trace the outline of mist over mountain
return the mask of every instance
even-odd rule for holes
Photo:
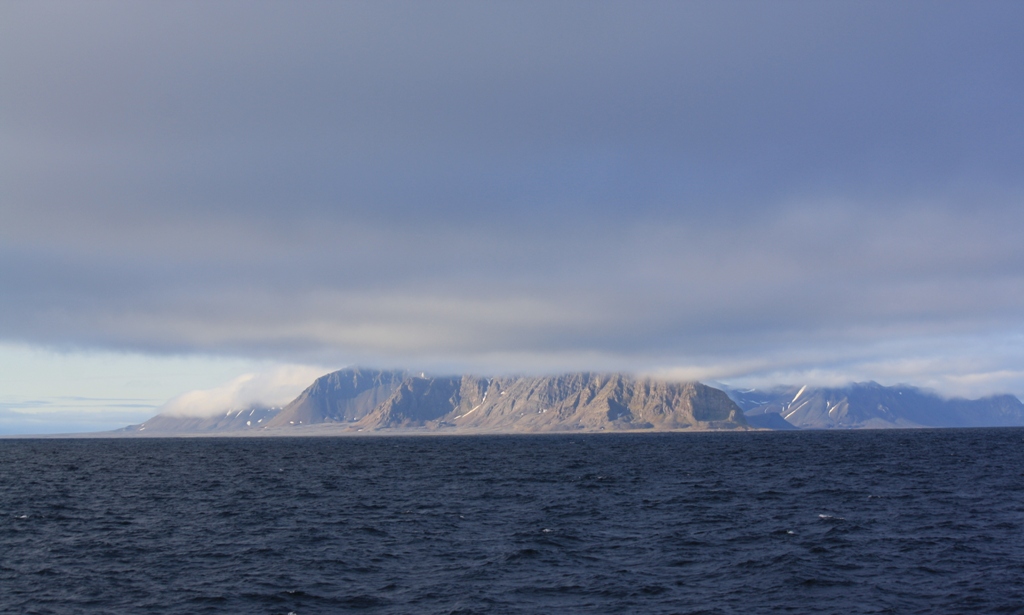
[[[1013,395],[996,395],[973,400],[958,398],[947,399],[933,393],[907,385],[887,387],[874,382],[867,382],[832,388],[818,388],[806,386],[787,386],[766,390],[749,390],[728,389],[729,396],[742,408],[750,423],[758,427],[781,428],[780,419],[796,428],[817,429],[943,427],[988,427],[1024,425],[1024,404]]]
[[[229,411],[235,412],[257,408],[281,408],[290,402],[325,370],[316,367],[297,365],[281,365],[274,368],[243,374],[214,388],[188,391],[171,399],[159,408],[160,415],[167,417],[188,417],[210,419],[217,419]]]

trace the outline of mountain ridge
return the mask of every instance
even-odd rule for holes
[[[932,427],[991,427],[1024,425],[1024,404],[1013,395],[994,395],[972,400],[961,398],[945,398],[929,391],[908,385],[884,386],[874,382],[861,382],[838,387],[782,386],[767,390],[749,390],[727,389],[728,393],[755,425],[765,424],[773,414],[797,428],[806,429],[910,428]]]
[[[765,429],[772,430],[1012,426],[1024,425],[1024,405],[1013,395],[997,395],[978,399],[944,398],[928,391],[905,385],[886,387],[874,382],[855,383],[842,387],[783,386],[765,390],[720,389],[697,382],[673,382],[621,373],[576,372],[552,376],[431,376],[400,370],[384,370],[353,367],[322,375],[283,408],[256,406],[230,409],[213,417],[158,416],[112,433],[135,435],[305,435],[359,433],[516,433]]]
[[[550,431],[690,430],[750,429],[743,412],[724,392],[697,382],[668,382],[622,374],[575,373],[540,377],[508,376],[504,377],[412,375],[407,371],[350,368],[323,375],[278,412],[261,417],[259,424],[234,424],[225,428],[247,433],[293,433],[295,428],[330,430],[335,433],[419,431],[436,432],[540,433]],[[142,424],[120,430],[141,435],[141,431],[179,433],[190,430],[183,421],[160,415]],[[218,420],[200,425],[202,432],[217,431]]]

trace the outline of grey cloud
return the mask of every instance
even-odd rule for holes
[[[372,12],[336,8],[246,11],[192,7],[121,11],[66,9],[86,13],[60,33],[55,57],[17,71],[8,110],[28,120],[31,135],[52,135],[83,157],[100,147],[96,163],[84,165],[83,175],[102,178],[97,195],[122,185],[131,208],[152,197],[165,206],[278,209],[285,198],[292,207],[371,207],[415,213],[424,208],[463,212],[522,193],[519,209],[548,208],[550,197],[583,198],[589,207],[613,215],[625,204],[660,215],[659,196],[674,210],[694,199],[724,207],[739,199],[812,189],[822,181],[849,192],[929,185],[938,174],[1016,174],[1006,155],[1020,156],[1019,122],[996,121],[1020,116],[1011,101],[1021,93],[1013,61],[1023,49],[1013,30],[998,23],[1013,9],[995,5],[987,12],[946,4],[897,7],[838,5],[775,9],[736,5],[695,11],[663,4],[640,9],[567,5],[486,10],[461,4],[449,10],[404,6]]]
[[[849,330],[945,328],[995,322],[1015,323],[1023,302],[1016,227],[1003,216],[996,221],[946,216],[937,221],[932,210],[879,221],[799,211],[762,226],[744,229],[645,225],[617,229],[581,223],[579,235],[537,238],[513,232],[514,242],[503,244],[501,231],[488,230],[480,241],[451,234],[437,239],[407,232],[353,247],[344,245],[304,250],[257,242],[238,256],[219,255],[217,246],[198,242],[199,256],[173,253],[173,234],[149,249],[130,240],[127,248],[114,247],[100,269],[87,248],[43,269],[40,257],[18,277],[7,267],[3,283],[13,291],[4,320],[9,329],[34,330],[34,335],[81,336],[84,343],[102,343],[108,336],[119,344],[146,343],[185,351],[266,345],[275,352],[330,347],[393,353],[473,353],[488,349],[549,351],[585,350],[670,356],[673,350],[706,353],[727,348],[738,351],[784,335],[840,335]],[[54,286],[36,290],[40,274]]]
[[[1019,3],[644,3],[549,3],[167,4],[7,5],[0,29],[0,130],[6,144],[0,152],[0,337],[11,340],[176,352],[239,353],[332,363],[341,360],[533,369],[539,366],[640,368],[701,363],[771,370],[765,361],[842,365],[888,339],[914,340],[920,350],[936,335],[984,335],[1020,328],[1024,293],[1024,251],[1021,246],[1024,146],[1024,41],[1018,32],[1024,13]]]

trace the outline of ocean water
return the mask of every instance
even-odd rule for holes
[[[1024,429],[967,430],[268,439],[0,440],[0,613],[415,613],[1023,613],[1024,598]]]

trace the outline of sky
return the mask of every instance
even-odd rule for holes
[[[144,420],[171,400],[227,400],[231,391],[298,392],[306,375],[355,364],[450,373],[537,373],[608,369],[745,386],[863,381],[913,384],[951,395],[1024,394],[1024,4],[1018,2],[302,2],[32,2],[0,3],[0,434],[111,428]]]

